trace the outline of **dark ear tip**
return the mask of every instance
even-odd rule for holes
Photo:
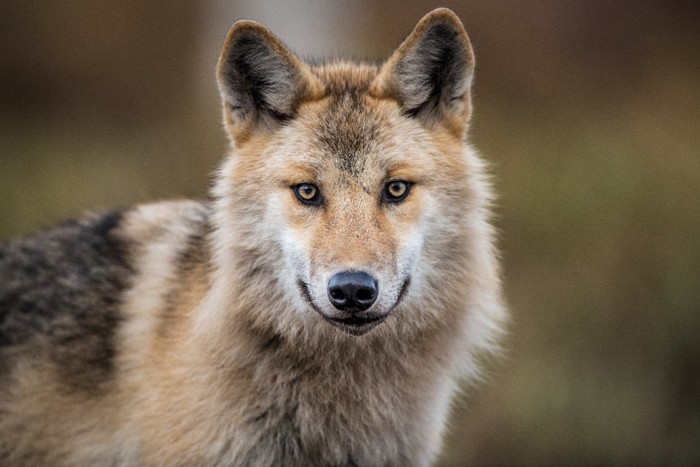
[[[270,40],[270,39],[274,40],[273,34],[262,24],[252,20],[238,20],[231,27],[224,42],[224,49],[227,49],[234,45],[242,39],[249,39]]]
[[[262,24],[254,20],[241,19],[234,22],[230,29],[228,34],[229,36],[237,33],[241,31],[252,31],[267,30],[267,28]]]
[[[438,23],[441,24],[450,24],[460,29],[464,28],[462,23],[458,16],[451,9],[442,7],[433,10],[425,15],[418,24],[423,24],[426,26]]]

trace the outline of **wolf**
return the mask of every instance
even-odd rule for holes
[[[427,14],[387,61],[377,65],[339,61],[311,64],[302,61],[262,24],[244,19],[235,23],[226,37],[217,70],[225,127],[232,143],[207,201],[170,201],[87,215],[27,237],[6,241],[0,249],[0,465],[106,466],[426,466],[436,458],[451,400],[462,381],[478,381],[483,357],[496,350],[506,318],[492,215],[492,195],[485,164],[467,142],[474,60],[470,41],[457,15],[445,8]]]

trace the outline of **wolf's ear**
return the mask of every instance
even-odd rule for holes
[[[470,88],[473,75],[474,63],[473,54],[469,39],[459,18],[449,9],[441,8],[433,11],[423,17],[412,32],[383,66],[375,84],[375,92],[396,99],[406,114],[421,119],[429,126],[442,122],[465,129],[470,113]]]
[[[218,83],[224,104],[224,115],[227,126],[235,141],[257,129],[271,129],[281,122],[294,117],[299,103],[321,92],[320,85],[307,66],[295,56],[265,27],[254,21],[243,20],[235,23],[230,30],[225,41],[218,63],[217,72]]]

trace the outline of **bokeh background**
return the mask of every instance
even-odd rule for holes
[[[671,1],[477,0],[467,2],[192,0],[68,1],[4,0],[0,5],[0,238],[24,234],[81,212],[165,198],[205,196],[214,170],[226,148],[214,76],[220,46],[231,23],[238,18],[256,19],[268,25],[299,54],[320,57],[347,55],[372,61],[388,56],[424,13],[438,6],[449,6],[461,16],[476,50],[477,68],[472,140],[492,164],[500,199],[498,208],[508,297],[514,317],[503,358],[490,363],[489,379],[476,390],[469,390],[456,406],[440,465],[497,464],[700,464],[700,3]]]

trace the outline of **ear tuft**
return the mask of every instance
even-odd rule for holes
[[[293,117],[301,100],[310,95],[319,85],[306,66],[299,60],[266,28],[257,22],[244,20],[235,23],[228,34],[218,63],[217,76],[221,94],[228,112],[227,121],[234,126],[242,124],[265,125],[286,120]]]
[[[448,118],[457,118],[466,122],[469,116],[470,104],[470,88],[473,75],[474,63],[473,54],[469,39],[458,17],[450,10],[442,8],[433,11],[424,17],[383,67],[378,79],[379,93],[395,98],[407,115],[418,117],[430,124]]]

